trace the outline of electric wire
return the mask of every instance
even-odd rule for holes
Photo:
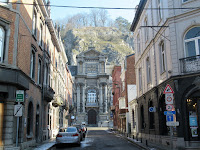
[[[19,4],[28,5],[32,5],[37,6],[35,5],[42,6],[46,6],[62,8],[72,8],[87,9],[108,9],[123,10],[136,10],[139,8],[129,8],[125,7],[127,8],[123,7],[125,8],[119,7],[100,7],[84,6],[75,6],[59,5],[53,5],[49,4],[51,5],[45,4],[38,4],[32,3],[34,4],[30,3],[16,2],[10,2],[0,1],[0,3],[13,4]],[[176,7],[174,8],[142,8],[145,10],[151,10],[149,9],[158,10],[162,9],[165,10],[174,10],[178,9],[178,10],[182,9],[180,10],[185,10],[192,9],[192,10],[196,9],[200,9],[200,7]]]

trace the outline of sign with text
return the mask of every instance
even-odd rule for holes
[[[24,102],[24,91],[22,90],[16,90],[16,102]]]
[[[166,122],[166,125],[169,126],[179,126],[179,122]]]
[[[164,115],[171,115],[176,114],[176,111],[164,111]]]

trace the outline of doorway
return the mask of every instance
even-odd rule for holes
[[[36,133],[35,134],[36,138],[36,142],[39,142],[39,105],[37,105],[36,118]]]
[[[192,140],[197,141],[195,140],[199,141],[200,139],[200,91],[193,93],[192,95],[188,97],[186,101],[187,103],[187,114],[189,126],[188,131],[189,129],[189,139]]]
[[[92,109],[88,111],[88,124],[92,125],[96,125],[96,111]]]

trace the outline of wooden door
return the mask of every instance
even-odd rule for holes
[[[96,122],[96,111],[92,109],[90,111],[89,109],[88,116],[88,124],[94,124],[95,126]]]
[[[3,127],[3,123],[4,109],[4,104],[2,103],[0,103],[0,146],[2,146],[2,135]]]

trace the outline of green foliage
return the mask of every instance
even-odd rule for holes
[[[129,23],[127,19],[126,21],[126,19],[122,17],[119,17],[115,19],[115,25],[122,33],[126,33],[129,32],[131,24],[130,25],[130,21]]]

